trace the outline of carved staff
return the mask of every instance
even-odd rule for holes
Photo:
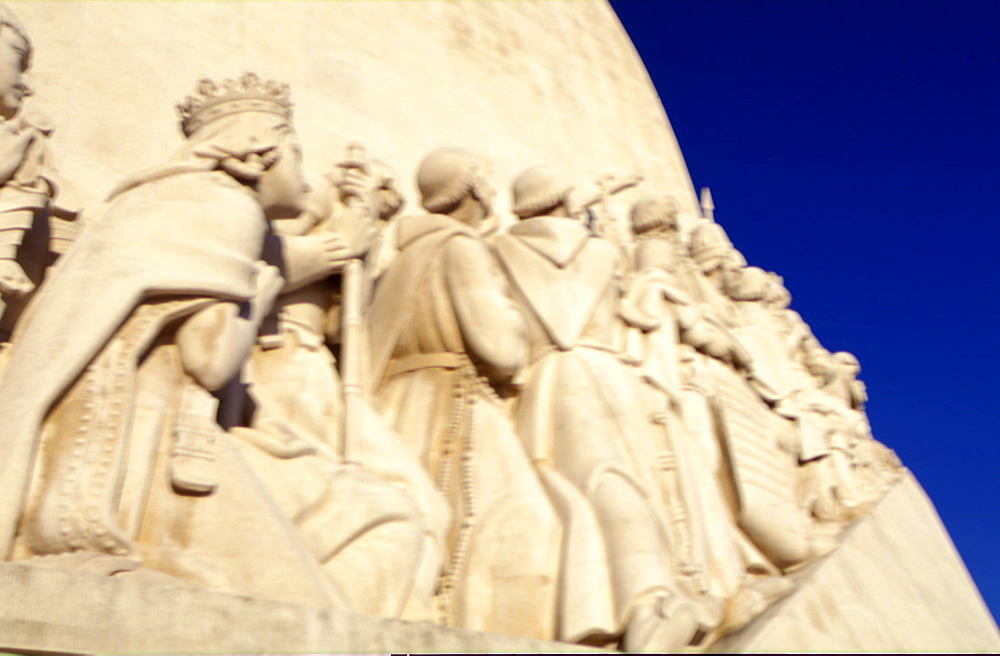
[[[363,384],[364,330],[362,312],[365,276],[363,259],[366,251],[361,251],[344,265],[342,272],[342,306],[340,358],[344,408],[342,457],[346,463],[361,464],[361,438],[364,388]],[[338,165],[346,171],[353,169],[368,175],[368,165],[364,147],[358,144],[351,144],[346,149],[345,160]],[[370,198],[367,204],[364,198],[352,197],[345,200],[349,207],[369,207],[370,213],[378,212]]]

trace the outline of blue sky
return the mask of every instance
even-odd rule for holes
[[[1000,616],[1000,529],[997,432],[1000,428],[1000,364],[996,344],[1000,328],[998,192],[1000,188],[1000,3],[987,1],[670,0],[663,2],[619,0],[612,2],[647,67],[671,121],[696,187],[711,186],[718,220],[750,263],[783,275],[797,309],[829,350],[849,350],[860,358],[870,397],[868,409],[875,436],[896,451],[928,492],[995,617]]]

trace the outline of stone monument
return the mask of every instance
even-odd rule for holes
[[[709,195],[699,203],[663,109],[625,33],[604,0],[581,2],[14,2],[0,8],[0,411],[7,453],[0,463],[0,650],[18,652],[504,652],[616,650],[651,652],[1000,650],[1000,635],[929,501],[894,453],[871,435],[857,357],[825,349],[795,311],[781,277],[747,263],[715,218]]]

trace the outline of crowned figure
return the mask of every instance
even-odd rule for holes
[[[4,557],[42,565],[189,582],[219,590],[302,603],[347,606],[295,530],[216,422],[217,401],[211,392],[222,388],[238,371],[282,282],[278,270],[260,260],[269,218],[295,216],[303,209],[305,186],[287,86],[249,75],[217,85],[207,79],[179,107],[186,144],[169,163],[130,178],[111,193],[108,204],[38,291],[14,335],[7,373],[0,387],[0,409],[7,452],[0,469],[8,491],[0,507],[0,533]]]

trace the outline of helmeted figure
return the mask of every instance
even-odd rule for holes
[[[43,278],[47,269],[75,236],[78,226],[74,221],[78,212],[72,191],[54,168],[48,140],[53,131],[50,120],[42,114],[24,107],[24,98],[31,95],[31,89],[22,77],[32,58],[32,44],[21,23],[9,8],[0,4],[0,341],[7,341],[28,300]]]
[[[554,637],[554,575],[561,536],[556,517],[507,419],[497,388],[504,387],[526,362],[527,346],[524,321],[507,294],[507,286],[476,228],[492,207],[493,193],[483,178],[483,162],[465,150],[443,147],[428,154],[418,168],[417,179],[424,207],[435,214],[404,216],[398,220],[398,254],[378,281],[369,314],[373,355],[372,376],[377,407],[416,454],[452,507],[453,519],[448,541],[448,553],[438,595],[442,622],[454,626],[542,638]]]
[[[622,261],[617,246],[592,235],[585,225],[571,217],[567,201],[571,188],[564,177],[549,167],[535,167],[520,174],[513,183],[513,209],[522,221],[496,239],[496,252],[528,321],[532,365],[523,384],[515,409],[516,427],[565,524],[570,527],[562,563],[560,621],[609,638],[620,635],[626,651],[669,651],[681,648],[691,640],[696,628],[693,607],[676,588],[664,494],[656,477],[657,443],[645,416],[633,408],[642,395],[637,378],[621,360],[618,352],[623,326],[620,315]]]
[[[247,74],[220,87],[205,79],[179,107],[187,143],[168,165],[137,175],[114,190],[107,206],[38,291],[14,334],[7,373],[0,387],[0,410],[6,454],[0,469],[7,491],[0,506],[0,539],[5,557],[51,566],[84,568],[110,575],[169,576],[229,592],[310,604],[346,604],[318,567],[301,538],[236,451],[233,441],[216,423],[217,402],[212,394],[237,373],[282,282],[278,270],[260,261],[268,217],[292,216],[301,210],[305,190],[287,87]]]

